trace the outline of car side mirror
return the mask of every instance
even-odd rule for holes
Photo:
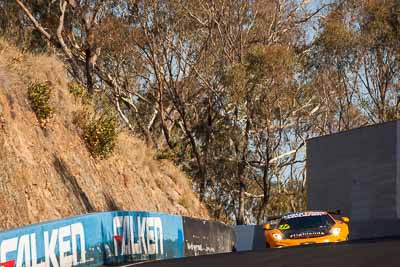
[[[271,225],[268,223],[266,224],[264,224],[263,227],[264,230],[270,230],[271,229]]]
[[[342,217],[341,220],[346,223],[347,223],[351,220],[347,217]]]

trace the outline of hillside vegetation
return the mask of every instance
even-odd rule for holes
[[[115,153],[104,159],[94,159],[88,151],[73,121],[73,114],[82,109],[82,105],[68,91],[66,72],[62,63],[53,56],[37,55],[22,53],[4,41],[0,41],[0,206],[3,214],[0,218],[0,230],[36,222],[96,211],[117,210],[135,210],[156,211],[207,218],[207,212],[193,193],[188,178],[170,162],[154,160],[154,152],[141,141],[123,131],[119,134],[116,142]],[[45,126],[38,120],[29,103],[28,96],[29,86],[36,83],[47,83],[52,89],[49,102],[54,109],[52,116],[46,122]]]
[[[0,0],[0,36],[31,53],[55,53],[64,63],[72,80],[97,102],[96,110],[112,109],[115,119],[103,120],[107,127],[98,127],[96,122],[84,128],[90,133],[104,133],[106,138],[87,136],[83,138],[93,154],[106,155],[113,147],[113,125],[116,119],[118,126],[140,138],[156,150],[156,158],[171,160],[192,179],[193,188],[208,209],[211,217],[228,223],[245,224],[263,224],[270,216],[306,209],[307,181],[316,178],[306,176],[307,139],[400,118],[400,0],[334,0],[330,1],[290,0],[115,0],[106,1],[90,0],[16,1]],[[52,114],[51,107],[33,105],[43,126],[47,125],[47,116]],[[31,92],[44,90],[37,103],[47,102],[45,86],[39,85]],[[112,99],[105,105],[100,105],[102,97]]]

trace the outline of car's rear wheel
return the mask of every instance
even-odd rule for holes
[[[268,242],[266,242],[266,248],[270,248],[270,246]]]

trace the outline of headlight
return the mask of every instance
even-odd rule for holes
[[[273,234],[272,235],[272,236],[274,239],[281,240],[283,239],[283,236],[280,234],[275,233]]]
[[[338,236],[340,234],[341,230],[340,228],[333,228],[331,231],[332,234],[336,236]]]

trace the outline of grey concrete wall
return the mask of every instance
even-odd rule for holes
[[[237,225],[239,226],[235,226],[235,232],[236,240],[235,247],[237,251],[249,251],[253,250],[254,230],[255,226],[241,225]]]
[[[352,238],[368,238],[368,235],[377,235],[382,236],[394,234],[397,230],[388,230],[384,232],[372,233],[368,229],[370,224],[376,225],[379,221],[391,222],[395,226],[400,213],[400,201],[398,173],[399,166],[398,162],[399,132],[399,122],[390,122],[382,124],[361,128],[350,131],[308,140],[307,145],[307,165],[308,209],[339,209],[351,219]]]
[[[234,227],[215,221],[209,221],[183,216],[184,246],[184,256],[196,256],[220,253],[232,252],[235,245],[235,232]]]
[[[261,250],[266,249],[266,247],[264,237],[264,231],[262,225],[237,225],[239,226],[235,226],[235,231],[236,239],[235,248],[239,251],[244,251]]]

